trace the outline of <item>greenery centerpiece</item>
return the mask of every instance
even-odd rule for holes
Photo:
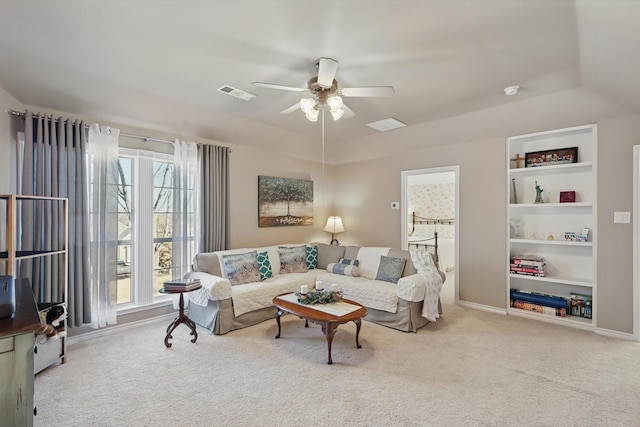
[[[311,290],[304,294],[300,292],[295,292],[299,303],[307,305],[322,304],[337,302],[342,300],[342,291],[321,290],[315,290]]]

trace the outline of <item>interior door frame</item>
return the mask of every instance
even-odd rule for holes
[[[413,170],[401,171],[401,181],[402,185],[401,196],[401,244],[402,249],[408,250],[408,238],[407,234],[408,226],[408,214],[407,183],[410,176],[430,174],[435,174],[449,172],[454,172],[455,204],[454,223],[454,264],[455,272],[454,276],[455,296],[455,302],[459,302],[459,289],[458,285],[459,271],[459,189],[459,175],[460,165],[453,165],[451,166],[437,167]]]

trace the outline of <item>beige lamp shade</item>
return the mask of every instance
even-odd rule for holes
[[[345,230],[342,222],[342,218],[339,216],[330,216],[328,219],[323,231],[332,233],[336,234],[337,233],[345,232]]]
[[[338,241],[334,236],[335,234],[345,232],[345,230],[342,222],[342,218],[339,216],[330,216],[328,219],[323,231],[327,232],[332,233],[332,237],[331,244],[338,245]]]

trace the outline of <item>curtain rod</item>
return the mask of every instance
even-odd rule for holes
[[[168,140],[155,138],[142,135],[133,134],[125,132],[120,132],[121,137],[122,136],[141,139],[145,141],[145,142],[150,141],[164,143],[174,144],[175,141]],[[7,110],[6,113],[10,115],[19,116],[24,118],[25,113],[14,110]],[[88,129],[90,125],[85,125],[85,128]],[[56,123],[59,119],[55,119]],[[234,150],[230,149],[229,151],[231,152]]]

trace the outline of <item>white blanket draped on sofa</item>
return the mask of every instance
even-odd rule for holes
[[[438,303],[443,281],[441,276],[438,271],[437,267],[434,263],[430,253],[425,250],[413,249],[409,251],[415,267],[425,286],[425,292],[423,305],[422,316],[428,320],[434,322],[439,318]]]

